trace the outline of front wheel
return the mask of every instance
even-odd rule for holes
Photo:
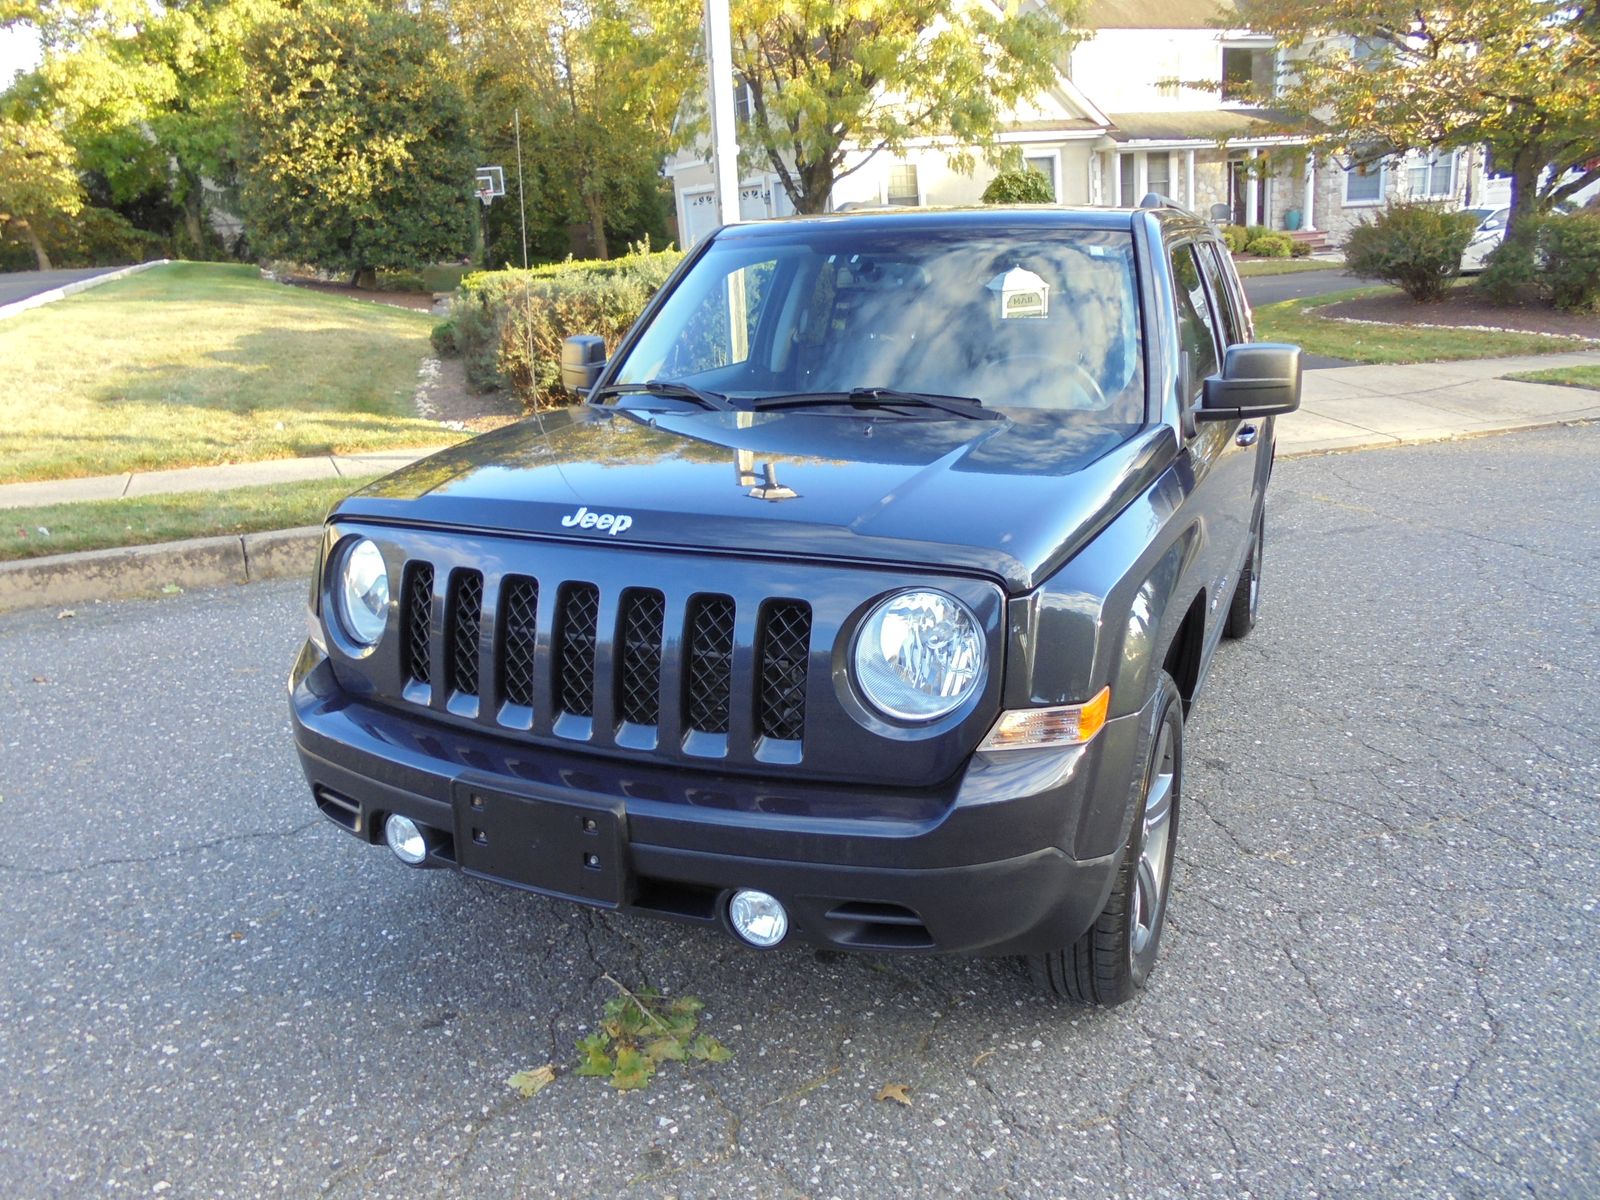
[[[1050,995],[1079,1004],[1113,1006],[1131,999],[1145,984],[1153,968],[1164,923],[1174,861],[1182,770],[1183,702],[1173,679],[1162,671],[1157,687],[1154,722],[1141,733],[1144,769],[1134,786],[1135,812],[1118,875],[1104,912],[1072,946],[1028,958],[1029,973]]]
[[[1263,566],[1265,513],[1264,508],[1257,518],[1252,536],[1251,548],[1235,588],[1223,632],[1229,639],[1239,639],[1248,635],[1257,623],[1260,604],[1261,575]]]

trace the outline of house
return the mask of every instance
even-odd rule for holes
[[[1474,150],[1408,157],[1367,168],[1307,156],[1304,138],[1282,134],[1278,114],[1240,100],[1240,85],[1268,88],[1279,73],[1281,52],[1271,37],[1217,26],[1218,0],[1088,0],[1082,20],[1093,35],[1075,48],[1048,91],[1008,115],[1000,141],[1019,150],[1026,165],[1049,178],[1058,203],[1132,207],[1151,190],[1172,197],[1186,207],[1237,223],[1303,232],[1308,241],[1339,243],[1366,215],[1397,198],[1425,198],[1461,204],[1481,203],[1485,185],[1482,154]],[[994,171],[980,160],[970,175],[951,168],[944,146],[930,139],[908,145],[901,156],[878,153],[840,180],[832,194],[830,208],[976,204]],[[704,148],[689,148],[669,161],[681,245],[691,246],[717,224],[711,169]],[[794,212],[775,173],[757,171],[741,180],[741,218],[748,221]]]

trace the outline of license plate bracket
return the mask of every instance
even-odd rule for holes
[[[625,811],[621,802],[580,799],[554,799],[513,793],[463,780],[453,786],[456,855],[459,866],[467,873],[539,893],[614,908],[623,904],[627,879]]]

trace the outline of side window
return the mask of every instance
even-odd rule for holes
[[[1223,249],[1219,243],[1206,243],[1201,260],[1207,282],[1215,302],[1225,345],[1235,345],[1249,340],[1245,323],[1241,316],[1239,298],[1231,285],[1229,267],[1222,257]]]
[[[1184,244],[1173,248],[1172,263],[1180,350],[1188,355],[1189,362],[1190,400],[1200,394],[1202,380],[1216,373],[1219,367],[1219,358],[1214,325],[1194,245]]]

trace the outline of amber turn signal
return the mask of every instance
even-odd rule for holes
[[[980,746],[979,751],[1083,745],[1090,741],[1106,723],[1110,697],[1110,687],[1105,687],[1089,701],[1080,705],[1008,710],[1002,713]]]

